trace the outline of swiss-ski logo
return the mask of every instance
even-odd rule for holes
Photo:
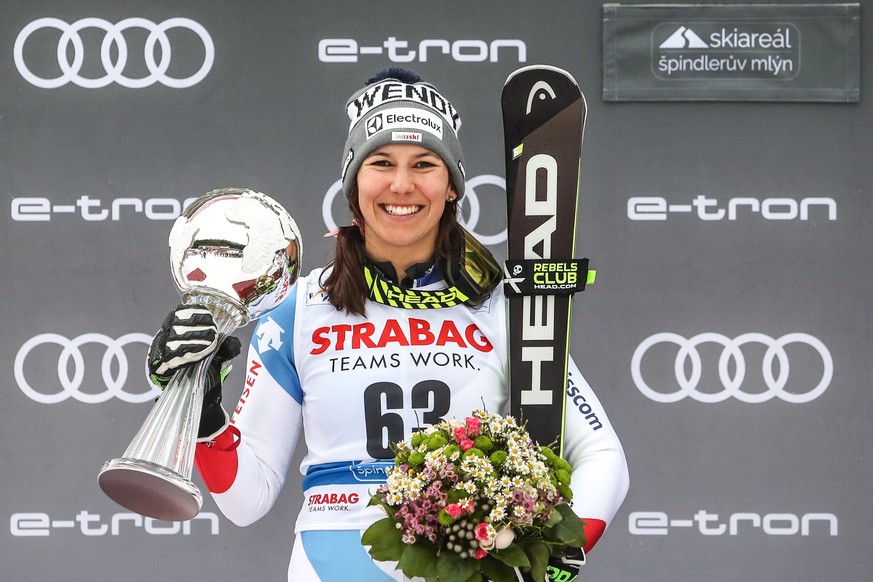
[[[256,334],[257,336],[257,348],[259,355],[271,349],[278,350],[283,344],[281,337],[285,330],[277,323],[272,318],[268,316],[258,327]]]

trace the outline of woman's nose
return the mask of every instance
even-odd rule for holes
[[[405,193],[412,190],[414,185],[413,175],[411,171],[402,167],[397,167],[393,173],[391,183],[391,191],[398,193]]]

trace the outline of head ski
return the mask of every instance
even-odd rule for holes
[[[508,204],[508,258],[506,266],[510,355],[511,413],[525,424],[532,437],[542,445],[556,444],[556,452],[561,453],[568,358],[572,293],[583,289],[588,280],[587,259],[574,260],[580,162],[584,125],[587,110],[584,96],[570,74],[554,66],[536,65],[521,68],[510,75],[504,85],[502,99]]]

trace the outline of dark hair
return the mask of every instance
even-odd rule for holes
[[[363,270],[366,261],[365,246],[364,222],[358,201],[358,190],[355,184],[349,196],[349,208],[356,224],[339,228],[333,258],[327,265],[332,268],[328,276],[320,283],[327,294],[329,302],[339,310],[355,315],[366,316],[366,303],[369,293]],[[439,222],[435,248],[435,261],[450,258],[452,235],[460,229],[457,218],[458,204],[455,200],[447,203]]]

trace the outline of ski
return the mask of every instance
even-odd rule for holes
[[[574,259],[581,150],[587,109],[584,97],[573,77],[566,71],[548,65],[534,65],[518,69],[507,78],[502,93],[508,221],[508,250],[504,283],[508,298],[509,347],[511,414],[525,425],[533,439],[542,445],[555,444],[558,455],[563,453],[562,440],[572,302],[573,294],[593,280],[593,270],[589,276],[587,259]]]

